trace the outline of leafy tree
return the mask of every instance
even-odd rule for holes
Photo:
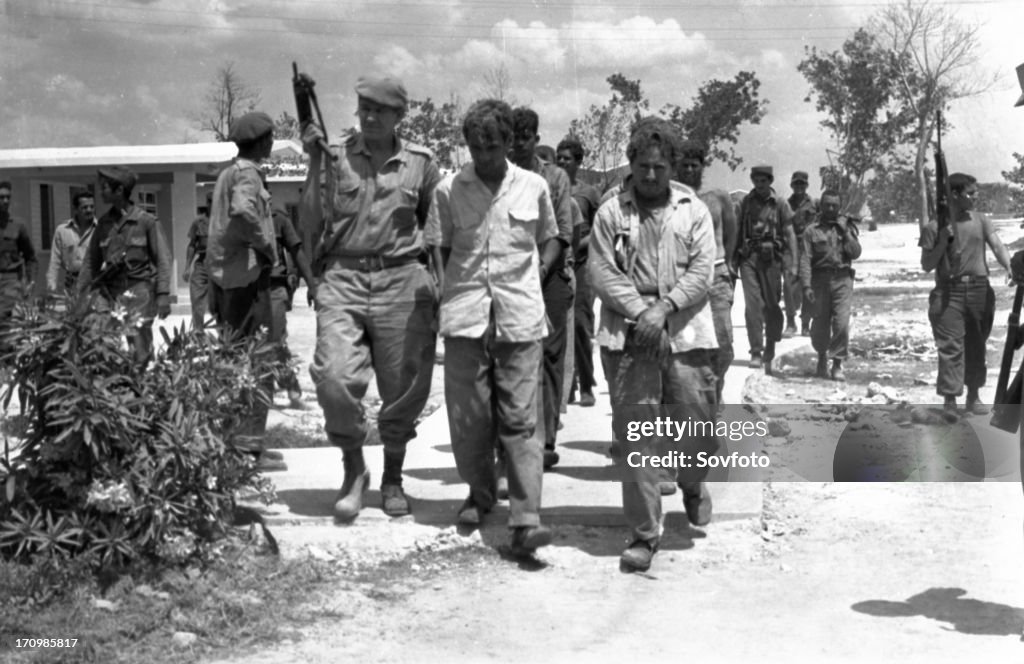
[[[877,167],[873,177],[867,185],[868,204],[876,221],[883,222],[907,222],[915,220],[920,223],[915,184],[916,177],[910,161],[897,159]]]
[[[1024,155],[1016,152],[1012,155],[1017,164],[1010,170],[1001,172],[1002,177],[1012,186],[1011,190],[1013,193],[1013,212],[1017,214],[1024,214]]]
[[[632,125],[649,109],[649,103],[642,92],[640,80],[630,80],[620,73],[614,73],[606,79],[612,90],[611,99],[603,106],[592,105],[587,114],[581,119],[575,119],[570,123],[569,134],[580,140],[586,151],[582,166],[607,173],[623,162]]]
[[[896,88],[913,119],[913,131],[909,140],[915,144],[914,167],[919,211],[918,215],[922,222],[929,218],[929,187],[926,175],[926,165],[929,160],[928,151],[935,133],[937,112],[945,110],[952,101],[980,94],[991,87],[996,78],[987,74],[980,65],[980,25],[962,22],[946,5],[931,4],[928,0],[896,0],[870,20],[868,29],[877,36],[881,45],[896,54]]]
[[[812,87],[805,101],[814,101],[817,110],[826,115],[819,124],[831,133],[835,146],[836,161],[828,169],[828,180],[843,189],[852,184],[861,186],[867,171],[880,167],[882,162],[904,138],[914,119],[908,109],[900,104],[896,81],[899,56],[889,49],[882,48],[871,34],[862,28],[843,44],[842,49],[828,53],[805,47],[806,58],[796,67]]]
[[[672,103],[661,111],[679,130],[685,138],[698,141],[707,146],[709,163],[716,160],[723,161],[734,171],[742,162],[742,158],[736,155],[734,147],[738,139],[741,125],[745,123],[759,124],[766,112],[767,101],[759,99],[760,82],[754,72],[741,71],[731,80],[723,81],[715,79],[705,82],[699,89],[691,107],[684,109]]]
[[[464,144],[461,128],[462,111],[460,101],[453,94],[449,101],[438,106],[430,97],[422,101],[412,100],[409,104],[409,109],[399,128],[400,133],[406,138],[432,150],[439,166],[446,169],[456,169],[462,166],[463,161],[461,148]]]
[[[212,133],[218,141],[226,141],[232,124],[239,117],[254,110],[262,97],[259,89],[248,85],[235,70],[233,62],[228,62],[219,68],[209,86],[206,94],[203,98],[203,106],[193,118],[199,130]]]

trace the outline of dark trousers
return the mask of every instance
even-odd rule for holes
[[[936,388],[937,393],[944,396],[960,396],[965,384],[969,390],[975,390],[984,385],[986,377],[986,342],[993,325],[995,302],[994,292],[986,279],[980,279],[967,283],[943,283],[931,291],[929,298],[929,316],[938,352],[938,372]]]
[[[204,260],[197,258],[193,264],[189,281],[189,288],[193,329],[200,329],[204,324],[204,320],[208,309],[210,282],[206,265]]]
[[[284,280],[273,279],[271,282],[270,299],[271,316],[269,330],[269,340],[279,344],[281,362],[288,367],[279,379],[279,386],[290,393],[302,392],[294,369],[291,365],[292,355],[287,346],[287,313],[291,308],[292,293]]]
[[[543,339],[542,376],[542,390],[544,445],[546,449],[554,449],[561,409],[561,399],[564,377],[564,356],[567,350],[567,313],[573,306],[574,294],[567,276],[559,271],[549,277],[543,287],[543,293],[546,311],[551,328],[550,333]]]
[[[800,315],[802,328],[807,328],[814,315],[814,307],[804,295],[804,284],[799,275],[792,275],[789,271],[790,265],[798,265],[799,255],[793,259],[787,251],[784,255],[783,292],[784,309],[787,322],[794,321],[798,312]],[[803,244],[799,236],[796,240],[799,248]]]
[[[743,260],[740,266],[740,274],[744,292],[745,314],[750,353],[759,353],[763,352],[765,339],[775,342],[781,340],[783,325],[783,315],[780,303],[782,280],[782,263],[777,257],[772,260],[765,260],[756,252]]]
[[[578,385],[580,393],[591,393],[596,383],[594,375],[593,342],[595,320],[594,315],[594,297],[590,287],[587,263],[575,266],[576,288],[574,307],[574,323],[575,331],[574,342],[575,368],[574,385]]]
[[[845,360],[848,354],[849,334],[849,323],[852,304],[853,277],[848,269],[836,272],[815,270],[812,274],[811,285],[814,293],[816,309],[811,334],[812,347],[820,355],[827,355],[828,359]]]
[[[269,276],[265,271],[254,281],[243,287],[225,289],[214,282],[210,282],[210,307],[218,325],[225,334],[233,334],[248,337],[254,336],[261,326],[270,326],[270,285]],[[262,399],[256,399],[247,417],[243,419],[233,433],[233,442],[236,447],[250,451],[259,451],[263,446],[269,407]],[[270,381],[264,381],[261,386],[269,396],[273,394],[274,385],[272,377]]]
[[[543,449],[535,434],[538,417],[538,369],[542,353],[542,341],[498,342],[489,334],[484,338],[446,337],[445,342],[445,396],[453,453],[460,478],[469,485],[472,497],[478,506],[488,510],[496,501],[496,478],[494,470],[494,445],[496,440],[507,463],[509,488],[510,527],[539,525],[543,466]]]

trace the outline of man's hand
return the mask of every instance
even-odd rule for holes
[[[638,343],[645,346],[653,346],[659,343],[660,334],[664,331],[666,319],[670,312],[669,305],[661,300],[657,300],[638,318],[635,329]]]
[[[169,295],[165,294],[162,294],[157,296],[156,300],[157,312],[158,317],[162,320],[167,318],[171,311]]]
[[[301,138],[304,151],[311,156],[315,156],[321,149],[320,142],[326,138],[315,123],[310,122],[302,129]]]
[[[805,300],[811,304],[815,304],[815,297],[814,292],[812,287],[806,287],[803,289],[803,293]]]

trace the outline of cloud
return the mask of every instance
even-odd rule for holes
[[[561,38],[571,46],[577,66],[613,70],[625,67],[633,69],[663,65],[693,59],[706,54],[712,49],[706,37],[697,31],[687,35],[675,19],[666,19],[660,22],[646,16],[635,16],[616,22],[575,21],[560,29]]]

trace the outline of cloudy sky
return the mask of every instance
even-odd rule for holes
[[[785,175],[796,169],[814,172],[825,163],[828,138],[818,127],[819,116],[805,99],[809,87],[795,68],[809,46],[833,51],[886,2],[879,0],[503,0],[0,0],[0,131],[2,148],[174,143],[184,140],[208,140],[190,119],[201,108],[203,96],[217,69],[231,60],[244,80],[263,91],[261,108],[276,117],[282,110],[294,111],[290,82],[292,60],[315,77],[325,120],[332,133],[354,123],[354,82],[365,71],[391,72],[403,78],[413,98],[447,99],[452,93],[469,102],[487,92],[486,73],[507,70],[514,100],[532,105],[540,114],[542,140],[555,144],[571,120],[608,98],[607,76],[616,71],[641,81],[655,109],[670,101],[686,107],[702,82],[750,69],[758,75],[769,110],[761,126],[744,128],[738,149],[746,162],[734,173],[717,166],[710,175],[711,184],[733,188],[748,186],[747,167],[765,161]],[[1024,61],[1023,0],[964,0],[941,3],[965,21],[982,23],[982,61],[987,72],[1002,75],[999,84],[986,95],[957,103],[949,117],[954,126],[943,142],[951,170],[971,171],[985,181],[999,180],[1014,151],[1024,152],[1024,110],[1011,108],[1019,93],[1014,67]]]

